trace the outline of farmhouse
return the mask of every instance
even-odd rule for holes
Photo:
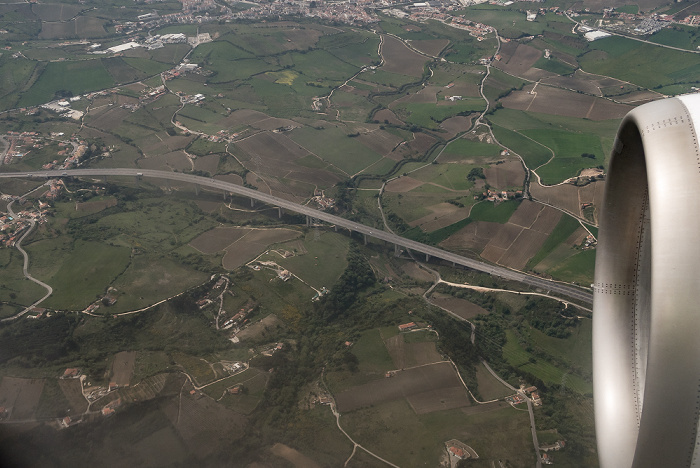
[[[417,328],[417,326],[415,322],[410,322],[408,323],[399,325],[398,328],[400,332],[407,331]]]

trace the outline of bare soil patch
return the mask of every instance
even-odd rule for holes
[[[38,406],[40,397],[45,383],[44,379],[29,379],[10,377],[5,376],[0,383],[0,406],[5,406],[6,410],[10,413],[10,420],[32,419]]]
[[[525,266],[528,260],[534,256],[540,249],[548,235],[541,232],[524,229],[515,242],[503,255],[498,262],[503,265],[515,269],[522,270]]]
[[[540,82],[543,84],[547,84],[575,91],[579,91],[593,95],[601,96],[602,94],[599,88],[595,83],[588,79],[584,79],[580,77],[572,76],[553,76],[545,78]]]
[[[408,402],[416,414],[425,414],[433,412],[465,407],[470,405],[471,403],[463,386],[453,386],[455,387],[444,388],[413,395],[407,397]]]
[[[195,170],[204,171],[213,174],[216,172],[220,158],[218,154],[214,154],[199,157],[194,160]]]
[[[239,175],[235,174],[227,174],[223,175],[218,175],[214,176],[214,179],[236,184],[241,185],[243,184],[243,180]]]
[[[79,379],[58,379],[58,384],[69,403],[73,414],[83,414],[87,409],[88,403],[82,393],[82,385]]]
[[[410,227],[422,226],[428,223],[439,220],[441,218],[457,212],[461,213],[463,219],[468,216],[468,210],[460,208],[449,203],[438,203],[440,204],[433,205],[427,208],[432,212],[430,214],[422,217],[409,223]]]
[[[112,366],[112,376],[111,380],[121,387],[125,387],[130,385],[131,378],[133,375],[136,356],[136,351],[124,351],[116,354]]]
[[[430,298],[431,302],[443,308],[444,308],[461,317],[468,320],[473,318],[480,314],[488,314],[488,311],[473,303],[467,300],[440,293],[433,293]]]
[[[394,112],[388,109],[383,109],[377,112],[376,112],[374,116],[374,120],[378,122],[383,122],[390,123],[396,125],[403,125],[404,122],[398,119],[394,113]]]
[[[413,40],[410,42],[411,46],[420,51],[429,55],[437,56],[449,43],[449,40],[445,39],[434,39],[430,40]]]
[[[561,218],[562,212],[548,206],[541,205],[542,209],[539,214],[536,220],[530,229],[549,235],[556,226]]]
[[[381,69],[385,71],[416,77],[420,77],[423,72],[423,67],[428,58],[421,55],[413,51],[400,41],[391,36],[383,35],[383,43],[381,51],[385,62]]]
[[[510,218],[508,222],[528,229],[536,220],[544,205],[539,204],[528,200],[523,200],[519,206]]]
[[[536,95],[529,94],[535,85],[529,85],[521,91],[515,91],[501,101],[506,108],[579,118],[588,118],[592,120],[600,120],[621,118],[632,108],[627,105],[614,103],[607,100],[541,84],[535,89]]]
[[[403,176],[388,182],[385,188],[386,192],[405,193],[411,190],[424,184],[424,182],[413,178],[409,176]]]
[[[488,245],[505,249],[509,248],[521,232],[522,231],[522,227],[513,224],[507,223],[499,226],[502,226],[492,237]]]
[[[457,135],[458,133],[467,131],[471,127],[474,114],[469,116],[458,116],[449,118],[445,120],[440,124],[440,128],[448,132],[445,136],[446,139],[450,139]]]
[[[314,461],[300,452],[281,443],[277,443],[269,450],[275,455],[285,459],[297,468],[320,468],[320,466]]]
[[[77,212],[98,212],[110,207],[117,205],[117,200],[113,198],[108,199],[79,203],[77,201],[75,207]]]
[[[335,398],[339,412],[348,412],[353,410],[426,392],[438,390],[445,388],[459,387],[461,383],[450,363],[445,362],[406,370],[398,372],[391,378],[384,378],[351,388],[338,394]]]
[[[509,57],[501,53],[502,59],[499,61],[494,62],[494,66],[514,75],[522,76],[532,68],[535,63],[542,55],[542,51],[526,44],[518,44],[516,48]],[[506,53],[511,53],[510,47]]]
[[[422,366],[422,365],[440,362],[444,360],[438,352],[436,348],[435,342],[421,342],[417,343],[405,343],[404,349],[405,363],[406,367]]]
[[[379,129],[374,131],[366,133],[361,133],[356,139],[362,143],[362,144],[381,155],[385,156],[392,152],[397,145],[403,141],[400,137]]]
[[[499,164],[494,164],[484,170],[484,174],[488,183],[492,186],[501,190],[513,187],[522,187],[525,179],[525,172],[521,163],[519,160],[512,160]]]
[[[460,410],[466,415],[469,415],[485,413],[489,412],[510,406],[509,404],[502,401],[496,401],[498,402],[489,403],[481,405],[474,405],[469,407],[465,407]]]
[[[404,369],[406,366],[406,358],[404,349],[406,345],[403,338],[403,335],[399,334],[391,337],[385,341],[385,345],[391,357],[393,362],[396,369]]]
[[[427,271],[417,266],[414,262],[410,262],[405,264],[402,268],[402,271],[409,276],[419,281],[423,281],[428,282],[434,280],[434,276]]]
[[[580,215],[580,210],[579,197],[578,193],[579,189],[573,185],[567,184],[559,185],[551,187],[544,187],[533,181],[530,187],[531,195],[538,200],[561,208],[572,213]]]
[[[468,251],[476,253],[480,253],[490,241],[489,237],[482,235],[480,227],[484,224],[496,224],[494,223],[486,223],[479,221],[475,223],[471,223],[458,232],[439,244],[442,247],[449,250],[458,251]]]
[[[494,263],[498,263],[498,262],[505,252],[505,249],[501,248],[488,244],[485,249],[481,253],[481,257],[489,261]]]
[[[228,246],[248,233],[251,230],[246,228],[226,227],[217,227],[202,234],[191,241],[189,245],[203,253],[208,254],[212,254],[223,250]]]
[[[436,219],[431,220],[420,225],[421,228],[426,232],[431,232],[453,224],[468,217],[468,209],[456,207],[457,209],[446,213],[440,216]]]
[[[267,132],[262,132],[244,140],[238,141],[236,145],[244,150],[254,158],[257,157],[273,160],[293,160],[308,155],[308,151],[292,140],[284,135]]]

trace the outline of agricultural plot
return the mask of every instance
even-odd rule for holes
[[[83,38],[95,38],[107,36],[107,32],[104,27],[105,21],[99,18],[84,16],[80,16],[67,22],[42,22],[42,27],[39,36],[40,39],[59,39],[77,36]]]
[[[123,351],[115,355],[111,371],[111,381],[114,382],[121,387],[129,386],[133,375],[135,362],[137,353],[134,351]]]
[[[481,362],[476,367],[476,373],[477,385],[479,393],[484,400],[488,401],[496,399],[500,399],[513,394],[513,392],[496,379],[485,367]]]
[[[270,452],[275,455],[286,460],[296,468],[320,468],[320,465],[300,452],[286,445],[279,443],[277,443],[270,448]]]
[[[583,187],[578,187],[571,184],[566,184],[549,187],[545,187],[536,183],[531,184],[530,190],[533,197],[546,203],[552,204],[578,216],[583,216],[581,208],[583,203],[592,203],[597,207],[601,207],[604,187],[604,182],[600,181],[589,184]]]
[[[384,378],[347,390],[336,395],[336,401],[338,409],[341,413],[351,412],[361,408],[429,392],[439,391],[445,388],[461,387],[461,383],[450,363],[437,363],[435,364],[396,372],[391,378]],[[452,408],[469,405],[466,395],[466,390],[462,390],[465,399],[453,394]],[[421,401],[420,396],[416,401]]]
[[[357,411],[343,416],[343,426],[356,441],[386,459],[400,466],[436,466],[445,452],[444,441],[454,438],[465,441],[479,454],[480,462],[490,467],[492,461],[508,459],[513,468],[525,468],[533,465],[534,460],[527,413],[509,407],[479,414],[468,414],[464,411],[446,410],[417,415],[406,401],[398,400]],[[473,407],[465,407],[461,409],[471,411]]]
[[[501,148],[497,145],[470,140],[464,138],[460,138],[451,142],[445,148],[439,158],[440,162],[454,162],[474,164],[482,164],[490,162],[500,157]]]
[[[286,229],[256,229],[246,234],[225,248],[226,253],[223,259],[223,266],[227,269],[234,269],[244,264],[265,250],[269,245],[290,240],[300,235],[298,231]]]
[[[284,326],[282,321],[274,314],[270,314],[262,319],[247,326],[236,335],[243,343],[252,340],[259,339],[264,336],[268,331],[280,329]]]
[[[518,160],[512,160],[497,164],[493,164],[483,170],[487,183],[497,189],[504,190],[511,188],[516,188],[521,189],[524,183],[525,177],[525,172],[521,162]]]
[[[462,318],[469,320],[481,314],[488,314],[488,311],[477,305],[467,300],[454,297],[450,295],[435,292],[430,297],[430,301],[434,304],[440,307],[448,310]]]
[[[424,39],[422,40],[414,40],[410,41],[410,45],[414,48],[428,55],[437,56],[443,49],[449,45],[450,41],[446,39]]]
[[[523,348],[519,343],[515,334],[512,330],[506,330],[507,341],[503,348],[503,355],[510,365],[517,367],[539,378],[548,384],[555,385],[564,385],[577,393],[584,394],[591,392],[592,388],[590,381],[587,381],[579,375],[570,373],[570,369],[563,369],[558,367],[551,363],[541,359],[530,359],[534,356]]]
[[[579,134],[559,131],[534,129],[530,130],[522,130],[521,133],[552,150],[555,156],[549,163],[535,169],[545,184],[552,184],[557,183],[579,174],[581,170],[601,165],[605,158],[603,152],[600,139],[597,135],[584,133]]]
[[[501,100],[504,107],[513,109],[586,119],[596,120],[620,119],[631,110],[630,106],[613,102],[599,98],[545,85],[539,84],[533,92],[534,85],[528,85],[521,91],[516,91]]]
[[[318,130],[308,127],[295,129],[291,133],[291,139],[313,153],[337,167],[348,175],[353,175],[381,159],[381,155],[369,149],[355,138],[351,137],[341,128],[326,128],[322,130]]]
[[[33,260],[33,275],[52,285],[54,292],[46,302],[48,306],[63,310],[81,310],[94,300],[95,296],[101,295],[117,276],[124,271],[129,263],[130,248],[118,247],[96,242],[77,241],[75,246],[63,244],[60,240],[43,240],[29,244],[26,248]],[[68,252],[63,252],[66,247]]]
[[[428,58],[417,53],[408,48],[403,42],[391,36],[384,35],[381,50],[382,57],[385,62],[382,68],[383,71],[416,77],[420,77],[423,73],[424,65]]]
[[[213,254],[225,250],[224,264],[227,269],[231,269],[233,265],[243,264],[263,251],[268,245],[286,241],[298,236],[299,232],[286,229],[253,229],[229,227],[217,227],[202,234],[190,242],[191,246],[205,254]]]
[[[61,390],[69,404],[73,414],[82,414],[88,409],[88,403],[82,392],[82,385],[80,379],[58,379],[57,381]]]
[[[580,63],[583,70],[589,72],[612,77],[639,85],[645,88],[653,89],[657,86],[661,86],[690,81],[696,82],[700,65],[697,60],[689,60],[687,52],[658,47],[617,36],[600,39],[589,45],[589,51],[580,58]],[[653,73],[648,72],[653,69]]]
[[[404,333],[389,338],[384,342],[396,368],[399,369],[409,368],[443,361],[443,359],[437,351],[434,342],[430,341],[410,342],[406,342]]]
[[[0,406],[4,406],[9,413],[10,420],[32,419],[37,409],[45,381],[42,379],[29,379],[10,377],[5,376],[0,383]]]
[[[48,63],[38,79],[33,84],[29,90],[23,93],[18,104],[24,106],[28,106],[45,103],[53,99],[57,92],[65,92],[77,95],[92,91],[108,88],[114,85],[114,81],[100,59],[72,62],[68,61],[62,62],[52,62]]]
[[[547,71],[534,68],[535,64],[542,56],[542,52],[535,48],[526,44],[516,43],[511,42],[502,47],[501,60],[494,63],[494,66],[502,70],[508,74],[522,77],[528,80],[536,80],[547,77],[553,74]]]

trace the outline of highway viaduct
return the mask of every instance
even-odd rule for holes
[[[145,177],[178,181],[193,184],[197,187],[206,187],[220,190],[251,199],[251,203],[257,201],[283,209],[305,215],[309,219],[319,220],[377,239],[423,254],[427,260],[433,257],[462,266],[506,279],[515,281],[544,290],[555,296],[562,296],[577,300],[585,304],[592,304],[593,296],[591,292],[569,284],[549,280],[465,257],[431,246],[330,214],[311,207],[302,205],[232,183],[201,176],[177,172],[127,168],[96,168],[92,169],[74,169],[0,173],[0,178],[42,178],[91,176],[95,177],[124,176],[139,178]]]

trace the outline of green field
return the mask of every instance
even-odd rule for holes
[[[566,214],[563,216],[535,256],[530,259],[526,265],[526,269],[532,269],[539,263],[574,232],[581,226],[578,220]]]
[[[492,125],[493,132],[499,142],[513,152],[517,153],[522,157],[528,167],[534,168],[546,163],[552,156],[551,152],[541,145],[527,138],[519,133],[497,125]]]
[[[503,355],[509,364],[531,374],[545,382],[546,384],[556,386],[563,385],[581,394],[586,394],[592,392],[592,384],[575,374],[571,374],[568,370],[564,370],[541,358],[536,357],[522,348],[518,341],[517,337],[512,330],[506,330],[507,342],[503,349]]]
[[[585,250],[567,259],[561,264],[549,270],[549,273],[556,279],[569,282],[574,282],[583,285],[588,285],[592,283],[594,274],[596,250]]]
[[[67,245],[48,240],[36,242],[26,247],[31,258],[35,259],[35,276],[53,287],[53,295],[45,302],[46,306],[64,310],[80,310],[85,307],[97,297],[105,293],[107,288],[116,277],[123,272],[129,262],[130,249],[126,248],[107,245],[97,242],[78,242],[65,253],[60,253]]]
[[[479,428],[470,432],[466,441],[479,455],[480,459],[493,460],[508,459],[511,466],[516,467],[532,466],[534,458],[527,420],[527,413],[509,407],[481,414],[467,415],[458,410],[440,411],[422,415],[416,415],[406,401],[402,399],[365,409],[358,410],[343,416],[342,421],[344,428],[357,442],[390,461],[400,466],[435,466],[444,451],[444,443],[453,438],[459,439],[466,437],[465,428]]]
[[[431,103],[402,103],[396,106],[394,110],[400,118],[410,123],[429,129],[438,129],[440,123],[449,118],[458,115],[467,115],[473,112],[483,111],[485,107],[484,100],[477,98],[470,98],[461,100],[449,105],[438,105]]]
[[[441,156],[443,158],[450,156],[455,156],[462,157],[466,159],[473,159],[476,161],[483,159],[489,160],[500,157],[501,148],[497,145],[468,140],[463,138],[459,138],[449,143],[445,148]]]
[[[585,133],[584,134],[541,129],[532,129],[519,132],[553,151],[555,155],[552,161],[540,167],[530,167],[536,170],[544,184],[555,184],[577,175],[582,169],[602,165],[604,161],[604,154],[600,140],[597,135]],[[582,154],[593,154],[596,158],[582,157]]]
[[[292,251],[295,255],[284,259],[276,253],[270,253],[260,259],[273,261],[286,268],[317,289],[325,287],[330,289],[340,276],[347,266],[346,257],[349,246],[349,238],[330,232],[313,232],[308,233],[305,238],[301,241],[306,252],[297,251],[298,241],[279,245],[279,249]]]
[[[309,127],[294,129],[290,136],[293,140],[343,171],[349,175],[355,174],[380,159],[381,155],[371,150],[353,138],[348,136],[349,132],[339,128],[327,128],[320,130]]]
[[[591,50],[582,56],[579,60],[582,68],[587,72],[610,76],[652,89],[658,87],[683,82],[698,82],[700,74],[700,62],[686,52],[663,48],[616,36],[600,39],[590,45]],[[654,69],[654,74],[648,71]]]
[[[23,93],[18,104],[24,106],[40,104],[52,100],[58,92],[64,93],[71,96],[108,88],[115,84],[114,80],[108,72],[100,59],[75,62],[49,62],[38,80],[33,84],[29,90]]]

